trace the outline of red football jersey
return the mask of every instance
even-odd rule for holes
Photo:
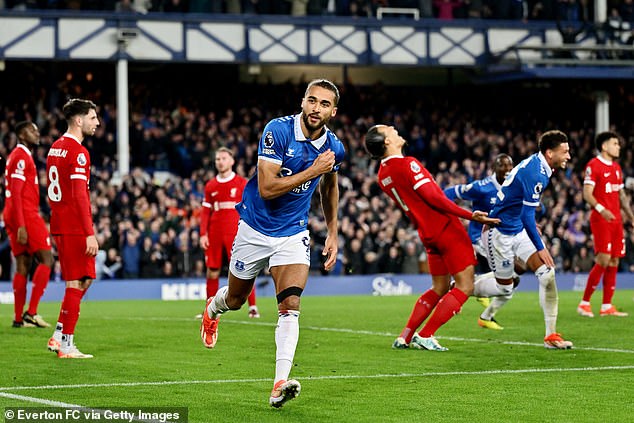
[[[585,173],[584,184],[593,185],[594,187],[593,195],[598,202],[613,213],[617,220],[621,220],[621,212],[619,191],[624,188],[622,171],[619,163],[607,161],[599,155],[589,161],[586,167]],[[595,209],[592,213],[597,213]]]
[[[72,134],[66,133],[60,138],[54,142],[47,157],[48,195],[51,209],[50,230],[53,235],[65,234],[87,235],[94,235],[94,230],[92,226],[92,212],[90,204],[89,188],[90,172],[90,157],[86,148]]]
[[[6,200],[4,215],[5,220],[15,225],[23,224],[33,215],[39,215],[39,188],[37,170],[33,159],[31,153],[27,147],[22,144],[18,144],[8,157],[5,170]]]
[[[394,200],[416,226],[423,242],[436,239],[442,234],[443,230],[451,220],[457,220],[458,216],[467,219],[471,218],[471,213],[459,207],[446,197],[441,189],[435,182],[433,177],[421,163],[413,157],[391,156],[382,160],[378,174],[380,188]]]
[[[239,215],[234,206],[241,201],[243,193],[247,180],[233,172],[229,177],[223,179],[217,176],[208,182],[205,187],[205,197],[203,203],[203,218],[201,222],[201,226],[200,235],[206,235],[221,234],[230,229],[236,234],[239,219]],[[209,212],[211,215],[207,221],[206,217]]]

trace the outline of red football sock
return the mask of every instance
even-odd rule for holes
[[[441,298],[436,292],[431,289],[429,289],[421,295],[415,304],[407,323],[400,336],[405,339],[406,343],[410,342],[413,335],[418,328],[429,315]]]
[[[248,304],[250,307],[256,305],[256,298],[255,285],[248,297]]]
[[[603,304],[611,304],[612,299],[615,291],[616,285],[616,280],[617,270],[618,270],[616,266],[608,266],[605,270],[603,277]]]
[[[429,320],[421,330],[418,335],[426,338],[434,335],[438,328],[444,324],[460,311],[461,307],[467,300],[468,296],[457,288],[454,288],[441,298]]]
[[[206,292],[207,298],[209,298],[215,295],[218,289],[219,285],[219,278],[217,277],[215,278],[207,278],[206,281]]]
[[[33,285],[28,311],[29,315],[33,315],[37,314],[37,311],[40,300],[46,288],[50,278],[51,268],[43,264],[37,266],[32,279]]]
[[[599,265],[595,263],[590,272],[589,273],[585,290],[583,296],[583,301],[589,302],[600,281],[602,276],[606,272],[606,268]],[[604,279],[604,285],[605,283],[605,277]],[[604,286],[604,292],[605,290],[605,284]]]
[[[16,272],[14,276],[12,284],[13,288],[14,296],[14,312],[15,318],[13,319],[17,322],[22,322],[22,317],[24,305],[26,301],[26,297],[27,289],[26,290],[27,281],[26,276]]]
[[[73,334],[79,317],[81,299],[83,295],[83,291],[76,288],[66,288],[64,298],[62,304],[62,310],[60,314],[64,315],[62,334]]]

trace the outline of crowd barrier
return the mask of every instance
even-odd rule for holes
[[[385,296],[418,294],[431,287],[431,275],[385,275],[333,276],[311,276],[303,295],[366,295]],[[121,300],[146,299],[170,301],[177,300],[205,300],[205,281],[201,279],[130,279],[128,280],[99,280],[94,282],[86,295],[87,300]],[[587,274],[563,274],[557,276],[558,290],[584,290]],[[51,281],[41,301],[60,301],[63,296],[65,283]],[[258,296],[266,297],[275,295],[272,279],[268,277],[261,277],[256,280],[256,291]],[[531,274],[522,276],[518,291],[537,291],[538,284],[535,276]],[[13,304],[13,295],[11,283],[0,283],[0,304]],[[622,273],[617,276],[617,285],[619,289],[634,289],[634,273]],[[221,286],[227,284],[225,277],[220,282]]]

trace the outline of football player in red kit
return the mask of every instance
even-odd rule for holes
[[[37,313],[38,305],[50,278],[50,273],[54,262],[51,250],[50,238],[44,221],[39,212],[39,185],[35,163],[32,156],[33,150],[40,142],[40,134],[37,125],[27,120],[17,124],[15,130],[19,141],[16,147],[8,157],[5,171],[6,199],[4,218],[12,252],[16,259],[16,271],[13,279],[14,303],[14,315],[13,327],[17,328],[25,326],[50,327]],[[33,256],[39,261],[32,278],[33,286],[28,309],[22,312],[26,301],[28,274],[31,268]]]
[[[54,142],[49,151],[47,158],[48,196],[51,209],[50,229],[57,247],[62,275],[67,284],[56,329],[48,344],[49,350],[57,352],[59,358],[93,358],[91,354],[85,354],[78,350],[74,343],[74,333],[80,310],[80,303],[96,274],[95,259],[99,246],[94,232],[89,191],[90,169],[91,162],[88,151],[82,144],[86,136],[92,136],[99,124],[95,103],[82,99],[71,99],[63,106],[63,112],[68,124],[67,132]]]
[[[600,311],[600,316],[610,316],[625,317],[629,314],[618,310],[611,304],[616,285],[616,276],[620,258],[625,256],[625,247],[623,225],[621,214],[622,209],[632,225],[634,221],[634,215],[624,192],[623,175],[620,165],[614,161],[620,156],[621,146],[617,134],[610,132],[602,132],[597,135],[595,142],[599,155],[589,161],[586,167],[583,192],[584,201],[593,209],[590,216],[590,227],[594,243],[595,263],[589,274],[582,300],[578,306],[577,311],[580,315],[587,317],[594,317],[590,303],[591,297],[603,276],[603,299]]]
[[[215,153],[215,166],[218,173],[216,177],[207,182],[205,189],[205,197],[202,205],[200,229],[200,244],[206,253],[206,298],[214,296],[218,290],[220,272],[223,262],[223,252],[229,262],[231,255],[232,244],[238,229],[239,214],[235,208],[236,204],[241,201],[243,193],[247,180],[233,172],[232,168],[235,163],[232,150],[221,146]],[[248,297],[249,310],[248,315],[252,318],[260,318],[256,302],[255,286]],[[196,317],[202,318],[202,314]]]
[[[486,212],[478,211],[470,212],[458,206],[446,197],[440,187],[436,184],[432,175],[414,157],[404,157],[402,151],[406,142],[393,126],[377,125],[369,129],[365,138],[365,146],[372,158],[381,160],[378,175],[379,186],[407,215],[416,227],[428,254],[430,272],[432,276],[432,288],[422,294],[416,303],[408,321],[401,334],[393,344],[393,348],[413,348],[437,351],[448,350],[439,344],[434,336],[437,329],[455,315],[473,292],[474,274],[474,267],[477,263],[470,239],[458,217],[490,225],[498,223],[499,219],[488,218]],[[414,332],[431,313],[430,318],[419,332]],[[455,280],[455,286],[450,290],[450,283],[452,274]]]

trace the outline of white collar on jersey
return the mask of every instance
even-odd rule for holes
[[[493,185],[496,187],[497,191],[499,191],[501,190],[501,186],[497,180],[496,175],[497,174],[495,174],[489,175]]]
[[[596,156],[598,160],[605,164],[605,165],[610,166],[613,164],[613,161],[605,159],[603,156],[599,155],[597,156]]]
[[[327,139],[327,132],[328,128],[326,126],[325,129],[324,134],[315,140],[310,140],[305,137],[302,131],[301,126],[301,113],[294,116],[294,127],[295,137],[297,141],[309,141],[315,148],[320,149],[325,143]]]
[[[24,149],[26,153],[27,152],[30,156],[32,154],[31,152],[24,144],[18,143],[16,147]]]
[[[76,141],[80,144],[81,144],[81,141],[73,135],[67,132],[63,134],[63,137],[68,138],[74,139]]]
[[[227,182],[231,180],[236,176],[235,172],[231,172],[226,178],[221,178],[218,174],[216,177],[217,181],[221,183],[223,183]]]
[[[539,152],[538,155],[538,159],[541,161],[542,165],[545,169],[547,176],[550,178],[553,172],[553,170],[550,166],[546,160],[545,156],[541,153],[543,152]]]

